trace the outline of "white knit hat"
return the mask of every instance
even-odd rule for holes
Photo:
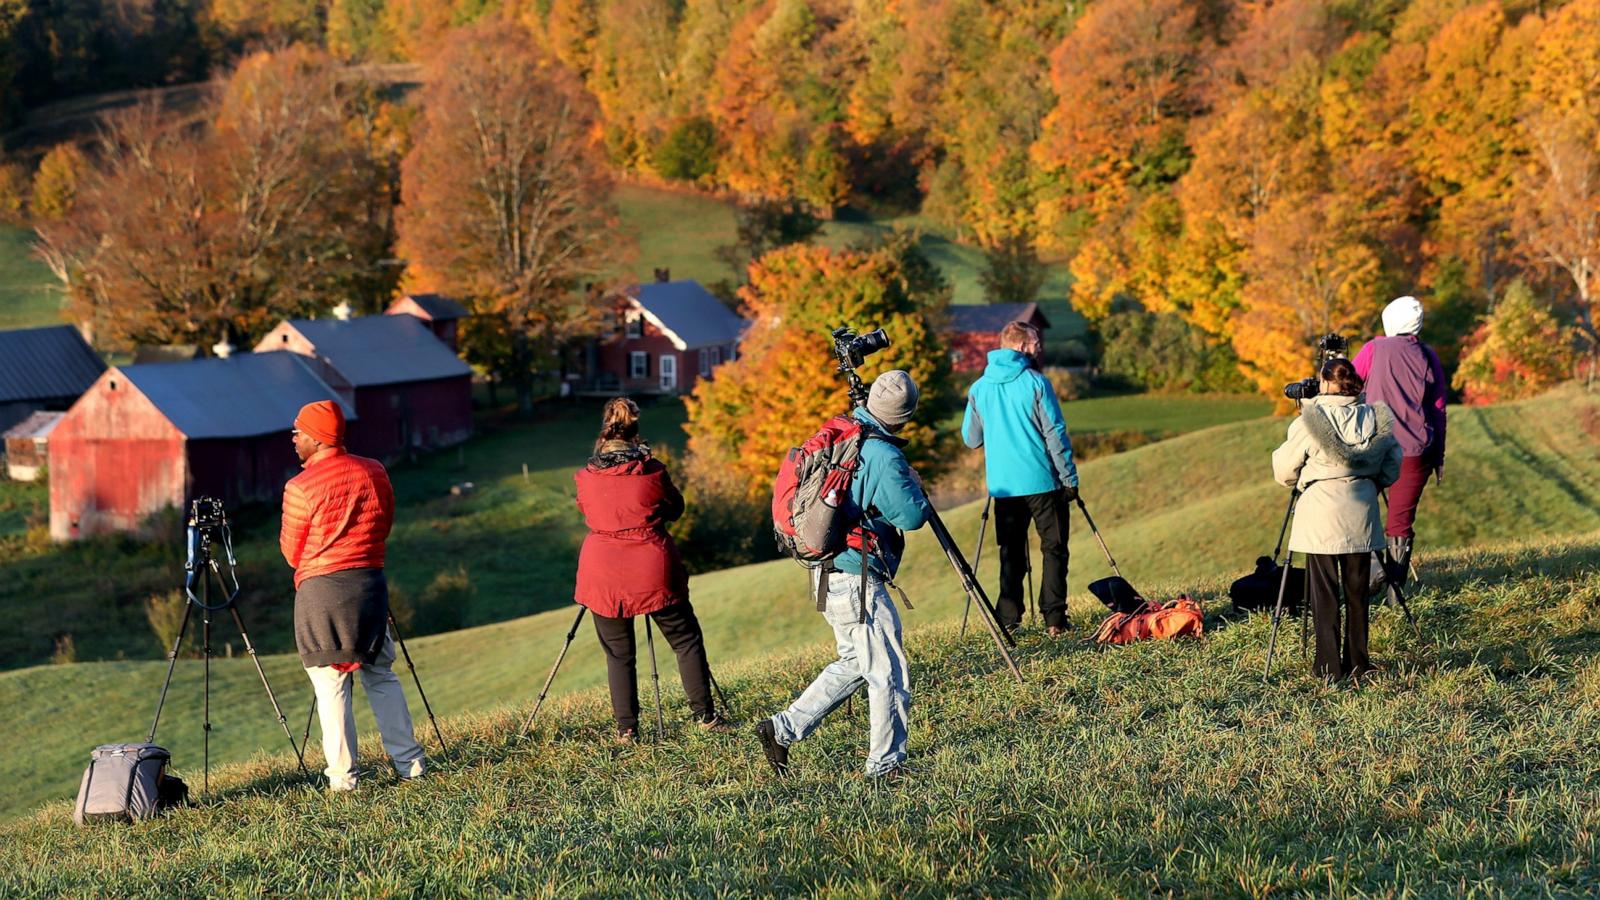
[[[1414,296],[1402,296],[1389,303],[1382,315],[1385,331],[1388,336],[1411,335],[1419,335],[1423,321],[1423,306]]]

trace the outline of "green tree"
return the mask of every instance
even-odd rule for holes
[[[1469,403],[1490,403],[1533,396],[1573,376],[1575,361],[1573,332],[1559,322],[1548,304],[1537,297],[1527,283],[1519,279],[1513,282],[1470,339],[1452,383]]]

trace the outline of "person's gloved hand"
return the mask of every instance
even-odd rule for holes
[[[1072,486],[1065,486],[1061,488],[1062,495],[1068,504],[1079,500],[1079,488]]]

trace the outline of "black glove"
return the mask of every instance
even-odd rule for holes
[[[1069,486],[1063,486],[1061,490],[1062,495],[1066,502],[1071,503],[1079,500],[1079,491],[1077,487]]]

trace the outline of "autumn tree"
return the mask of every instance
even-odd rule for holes
[[[253,56],[243,60],[204,109],[209,122],[203,129],[172,121],[148,104],[117,119],[94,150],[94,164],[79,185],[70,215],[40,227],[41,254],[68,289],[70,314],[95,326],[98,340],[194,344],[207,347],[220,338],[249,341],[283,317],[311,311],[335,297],[361,300],[360,289],[387,294],[394,282],[380,262],[389,255],[386,223],[370,216],[372,195],[386,196],[387,180],[351,130],[350,88],[329,56],[302,47]]]
[[[553,365],[552,355],[589,323],[593,314],[581,292],[582,285],[616,262],[623,241],[610,200],[610,182],[601,147],[595,142],[595,105],[571,71],[541,49],[522,28],[502,22],[486,22],[456,31],[431,65],[422,97],[424,112],[414,146],[403,162],[403,201],[399,224],[400,246],[417,278],[467,298],[478,319],[465,337],[467,353],[515,387],[521,409],[531,413],[535,370]]]
[[[883,327],[892,342],[890,347],[868,358],[860,374],[868,382],[880,372],[898,368],[908,371],[923,391],[917,414],[902,436],[911,439],[907,451],[914,463],[929,464],[940,456],[935,429],[950,406],[949,363],[935,326],[948,295],[930,285],[906,259],[904,244],[869,252],[796,245],[770,252],[751,267],[751,281],[740,293],[752,325],[741,344],[739,359],[718,368],[715,379],[699,381],[688,405],[689,451],[698,462],[728,473],[744,497],[758,497],[769,489],[772,475],[785,452],[831,416],[845,412],[850,404],[831,352],[830,329],[846,324],[860,330]]]
[[[1505,295],[1485,318],[1469,340],[1453,382],[1468,403],[1491,403],[1535,395],[1572,376],[1574,359],[1571,330],[1561,325],[1547,303],[1542,302],[1524,281],[1518,280],[1510,285]]]
[[[1037,299],[1046,279],[1047,271],[1040,259],[1031,234],[1021,233],[1005,236],[985,251],[985,269],[979,276],[986,298],[991,302],[1032,302]]]
[[[57,145],[44,155],[34,176],[30,209],[34,216],[45,219],[59,219],[70,212],[74,204],[79,186],[88,168],[88,159],[75,144],[68,142]]]

